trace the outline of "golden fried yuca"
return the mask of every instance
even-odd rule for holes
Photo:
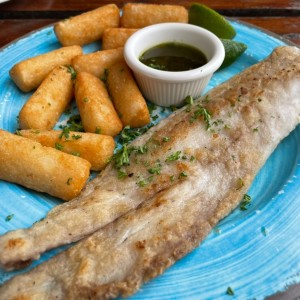
[[[33,94],[25,104],[21,110],[19,116],[19,124],[21,129],[32,129],[30,128],[45,130],[52,129],[67,106],[70,102],[74,94],[73,90],[72,73],[69,67],[59,66],[50,72],[39,87]]]
[[[148,108],[146,102],[139,89],[135,81],[131,71],[128,67],[125,62],[120,62],[115,64],[108,69],[107,84],[108,82],[108,89],[113,102],[116,109],[124,126],[128,125],[131,127],[140,127],[144,126],[150,122],[150,118]]]
[[[119,61],[124,61],[123,48],[116,48],[118,49],[113,49],[98,51],[92,53],[76,56],[72,61],[72,65],[77,72],[88,72],[98,77],[103,77],[106,69],[115,63]]]
[[[79,194],[86,182],[89,176],[90,164],[87,160],[71,155],[62,152],[52,148],[43,146],[39,143],[26,138],[8,132],[0,129],[0,179],[18,184],[37,191],[44,192],[67,201],[72,199]]]
[[[141,28],[150,25],[159,23],[172,22],[188,23],[188,13],[185,7],[176,5],[160,5],[152,4],[132,3],[128,3],[123,6],[123,11],[121,19],[121,27],[132,28]]]
[[[70,65],[71,61],[74,57],[82,54],[82,48],[76,45],[76,46],[65,47],[43,54],[24,60],[18,63],[13,66],[9,73],[11,78],[20,89],[25,92],[28,92],[38,87],[48,74],[56,67],[62,65]]]
[[[101,39],[103,32],[105,28],[114,27],[118,27],[120,19],[120,12],[118,8],[115,4],[109,4],[65,20],[59,22],[54,26],[54,30],[57,37],[61,44],[65,46],[74,45],[84,45],[95,41]]]
[[[108,28],[104,30],[102,40],[102,49],[104,50],[111,49],[115,49],[124,46],[127,40],[132,34],[138,30],[139,29],[129,28]]]
[[[92,74],[85,72],[78,72],[75,85],[75,96],[77,105],[85,132],[98,133],[113,136],[117,135],[122,129],[123,125],[110,99],[104,83]]]
[[[62,151],[85,159],[91,163],[91,170],[98,171],[102,170],[106,165],[110,158],[112,157],[115,146],[114,140],[111,136],[98,134],[78,132],[74,132],[66,130],[54,130],[46,131],[34,130],[20,130],[19,133],[22,136],[36,141],[40,143],[44,146],[51,147],[58,149]]]

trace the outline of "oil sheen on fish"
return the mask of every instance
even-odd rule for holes
[[[76,200],[58,208],[47,217],[49,223],[35,229],[8,234],[1,239],[1,261],[3,266],[10,262],[8,249],[12,240],[17,237],[29,244],[31,253],[38,244],[32,243],[30,230],[34,230],[44,245],[44,239],[56,239],[56,233],[62,238],[74,234],[73,227],[78,239],[89,233],[95,232],[67,250],[30,271],[13,278],[0,287],[0,299],[106,299],[133,294],[146,281],[160,274],[177,260],[198,246],[214,226],[237,206],[250,186],[255,176],[279,142],[297,126],[300,112],[300,51],[297,47],[278,47],[266,60],[251,67],[214,89],[194,103],[179,110],[153,128],[144,136],[134,143],[135,148],[128,149],[130,165],[109,168]],[[84,224],[90,230],[79,231],[71,222]],[[65,216],[57,223],[51,220],[53,214],[59,220],[58,211]],[[29,255],[22,257],[23,249],[15,261],[27,260]],[[99,229],[105,222],[109,224]],[[53,245],[62,243],[56,241]]]

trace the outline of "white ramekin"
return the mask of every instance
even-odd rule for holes
[[[163,23],[149,26],[139,30],[132,35],[125,44],[124,55],[126,61],[128,65],[132,70],[143,95],[148,100],[158,105],[162,106],[181,105],[187,95],[197,98],[205,88],[214,72],[220,67],[224,59],[225,53],[223,45],[219,38],[209,31],[197,26],[183,23]],[[145,65],[139,61],[139,57],[147,50],[152,47],[167,42],[177,42],[191,45],[201,50],[205,55],[208,61],[204,66],[192,70],[186,71],[175,72],[156,70]]]

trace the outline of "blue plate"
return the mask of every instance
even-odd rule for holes
[[[300,131],[299,125],[277,148],[259,173],[248,192],[253,200],[247,211],[237,209],[220,222],[218,226],[197,249],[179,261],[162,275],[143,286],[144,287],[130,299],[261,299],[287,287],[289,284],[300,283]],[[16,62],[60,47],[51,26],[32,33],[0,50],[0,128],[14,132],[18,126],[17,119],[18,113],[30,94],[20,92],[9,78],[8,72]],[[9,183],[0,181],[0,235],[10,230],[28,227],[41,218],[54,206],[62,202],[58,199]],[[247,51],[231,66],[215,74],[206,90],[208,90],[226,80],[247,67],[263,59],[271,53],[274,48],[287,43],[276,36],[251,26],[236,22],[232,22],[237,31],[235,40],[243,42],[248,45]],[[0,271],[0,284],[23,271],[11,272]],[[44,254],[41,259],[24,271],[48,259],[64,248],[59,248]],[[152,115],[158,115],[161,119],[169,113],[157,107]],[[97,43],[85,46],[84,51],[89,52],[97,50]],[[229,286],[235,291],[233,296],[225,294]],[[63,116],[60,122],[64,122],[67,116]]]

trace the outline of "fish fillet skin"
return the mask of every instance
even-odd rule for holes
[[[297,47],[278,47],[266,60],[249,68],[225,83],[213,89],[187,112],[185,108],[160,123],[152,133],[152,141],[167,136],[175,141],[167,149],[167,158],[175,151],[182,151],[186,157],[162,163],[161,173],[154,176],[172,176],[172,185],[158,191],[140,205],[53,258],[28,272],[13,278],[0,287],[0,299],[107,299],[129,295],[137,291],[143,283],[160,274],[177,260],[198,246],[216,224],[237,206],[259,170],[280,141],[290,133],[297,125],[300,112],[300,51]],[[215,116],[210,120],[210,129],[202,117],[193,120],[200,102]],[[157,160],[156,152],[163,144],[149,150]],[[140,189],[147,189],[155,185],[155,178],[149,185]],[[177,168],[177,174],[170,175],[170,171],[174,172]]]

